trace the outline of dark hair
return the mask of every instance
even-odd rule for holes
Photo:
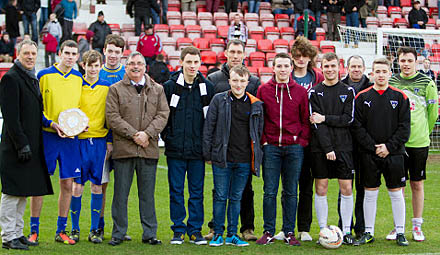
[[[149,24],[145,26],[144,31],[149,29],[153,29],[153,25]]]
[[[412,53],[414,56],[416,60],[417,58],[417,53],[415,49],[411,47],[409,47],[403,46],[405,47],[400,47],[397,51],[397,55],[399,59],[400,57],[400,55],[403,54]]]
[[[338,57],[335,53],[331,52],[327,52],[329,53],[325,53],[322,58],[322,60],[330,61],[336,59],[339,63],[339,59]]]
[[[112,44],[116,46],[117,47],[121,48],[123,52],[125,45],[125,40],[119,35],[113,34],[109,34],[106,38],[104,46],[105,49],[108,46],[106,45]]]
[[[83,58],[84,65],[90,65],[98,61],[101,65],[103,62],[103,58],[101,54],[98,51],[94,50],[90,50],[84,53],[82,58]]]
[[[276,54],[273,60],[273,66],[275,66],[276,62],[277,59],[280,58],[285,58],[289,59],[292,66],[293,66],[293,62],[292,59],[289,54],[283,52],[281,53]]]
[[[374,66],[378,64],[380,64],[387,65],[390,70],[391,66],[391,62],[388,59],[384,58],[377,58],[379,59],[375,59],[372,64],[372,68],[374,71]]]
[[[243,48],[243,52],[245,49],[245,45],[243,41],[236,39],[232,39],[234,40],[231,40],[227,43],[226,48],[226,50],[228,50],[231,44],[232,45],[241,45]]]
[[[59,52],[63,52],[64,48],[66,47],[77,48],[78,50],[78,45],[75,41],[71,40],[68,40],[64,41],[61,45],[59,50],[61,51]]]
[[[160,61],[160,62],[164,61],[164,55],[160,54],[159,53],[156,57],[156,61]]]
[[[189,46],[185,48],[181,51],[180,60],[182,60],[183,61],[186,56],[186,55],[190,54],[191,55],[197,55],[201,58],[200,50],[197,48],[193,46]]]
[[[314,67],[315,67],[315,62],[314,60],[317,55],[318,52],[315,46],[312,45],[308,39],[303,36],[299,36],[296,40],[292,46],[291,50],[291,54],[294,59],[297,54],[298,51],[302,56],[305,56],[310,58],[310,60],[307,68],[310,69]]]
[[[364,68],[365,66],[365,62],[363,58],[359,55],[353,55],[349,57],[347,61],[347,67],[351,66],[350,65],[351,60],[354,59],[360,59],[362,62]]]
[[[234,72],[240,76],[243,77],[247,75],[248,77],[250,76],[250,72],[249,71],[245,66],[241,65],[236,65],[238,66],[235,66],[229,70],[230,75],[233,71]]]

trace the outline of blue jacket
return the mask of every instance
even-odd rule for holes
[[[77,18],[78,9],[77,8],[76,1],[74,0],[71,2],[70,2],[67,0],[62,0],[61,5],[64,9],[64,16],[63,16],[65,19],[72,20]]]
[[[204,118],[203,104],[199,84],[206,83],[207,101],[207,106],[214,95],[214,89],[213,84],[209,81],[199,72],[193,84],[192,88],[184,87],[176,83],[181,73],[181,70],[172,75],[168,81],[163,85],[165,93],[170,109],[170,113],[167,125],[161,134],[161,138],[165,141],[165,156],[178,159],[196,159],[203,160],[202,145]],[[171,98],[176,92],[179,87],[182,89],[177,107],[172,107]]]
[[[231,125],[231,102],[230,91],[226,91],[215,95],[210,104],[205,124],[203,135],[203,143],[204,157],[206,161],[212,161],[212,164],[220,167],[225,168],[227,164],[227,154]],[[261,137],[263,132],[264,119],[263,102],[246,91],[246,93],[251,102],[251,112],[249,122],[249,132],[252,143],[248,145],[251,147],[252,155],[251,170],[254,175],[259,176],[263,153],[260,144]]]

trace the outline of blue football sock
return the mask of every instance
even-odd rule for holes
[[[102,202],[103,194],[93,194],[92,192],[91,197],[91,231],[93,230],[97,230],[100,221],[100,217],[102,205]]]
[[[104,217],[100,217],[98,227],[100,229],[104,229],[105,224]]]
[[[72,196],[70,210],[72,225],[72,230],[80,230],[79,225],[79,221],[81,209],[81,200],[82,196],[78,197],[76,197]]]
[[[57,228],[56,232],[57,234],[61,232],[64,232],[66,228],[67,224],[67,217],[62,217],[58,216],[57,224]]]
[[[37,232],[35,233],[39,234],[39,227],[40,223],[39,221],[39,217],[31,217],[30,222],[31,229],[31,233],[33,232]]]

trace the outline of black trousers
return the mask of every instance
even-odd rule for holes
[[[225,11],[228,15],[231,12],[237,12],[238,4],[238,0],[226,0],[224,1],[225,5]]]
[[[312,221],[312,214],[313,192],[313,179],[311,171],[311,157],[310,147],[304,147],[304,158],[300,176],[299,181],[299,195],[297,211],[297,226],[298,232],[310,232],[310,228]]]

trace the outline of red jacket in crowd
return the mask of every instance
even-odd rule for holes
[[[58,43],[56,39],[52,34],[48,33],[46,33],[43,38],[43,44],[45,44],[45,48],[46,52],[56,53],[57,51],[57,47]]]
[[[152,57],[158,55],[162,49],[162,45],[160,41],[160,39],[156,34],[148,35],[144,33],[142,33],[139,38],[136,51],[140,52],[144,57]]]
[[[277,83],[274,76],[272,79],[258,88],[257,97],[264,102],[264,128],[263,135],[261,139],[262,144],[266,143],[277,146],[286,146],[295,144],[299,144],[304,147],[308,145],[310,134],[308,98],[307,90],[290,78],[288,83]]]

